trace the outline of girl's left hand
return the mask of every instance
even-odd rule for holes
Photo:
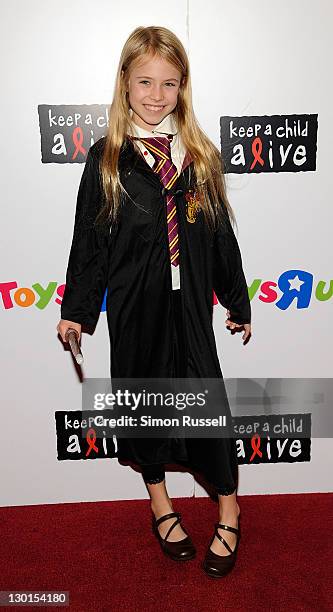
[[[251,325],[250,323],[242,324],[238,324],[234,322],[229,318],[230,316],[230,312],[228,309],[227,312],[226,327],[230,330],[232,334],[243,329],[244,329],[244,333],[242,337],[243,341],[243,345],[244,344],[250,339],[252,334],[251,331]]]

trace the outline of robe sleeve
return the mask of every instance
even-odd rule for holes
[[[61,306],[61,318],[94,328],[98,320],[107,284],[108,275],[109,243],[110,232],[106,225],[103,227],[94,225],[95,218],[101,207],[102,201],[102,191],[99,174],[98,159],[89,149],[88,154],[78,190],[73,235],[69,256],[66,277],[66,284]]]
[[[240,249],[230,221],[228,213],[225,208],[225,221],[215,232],[214,244],[213,283],[213,288],[220,303],[230,311],[230,320],[237,324],[251,323],[251,308],[247,285],[242,265],[242,259]]]

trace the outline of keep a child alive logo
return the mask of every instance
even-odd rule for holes
[[[318,114],[304,114],[303,115],[225,116],[220,117],[221,152],[225,163],[225,172],[230,173],[295,172],[316,170]],[[38,109],[41,143],[41,163],[84,163],[89,149],[97,140],[106,135],[109,124],[109,108],[107,104],[75,105],[63,105],[41,104]]]
[[[61,105],[43,104],[38,106],[39,121],[41,141],[41,163],[85,163],[89,148],[106,134],[109,123],[109,116],[108,105],[95,104],[91,105]]]
[[[239,117],[227,116],[220,117],[220,132],[222,156],[225,164],[225,172],[232,173],[295,172],[316,171],[316,165],[318,118],[317,114],[301,115],[244,116]]]
[[[265,415],[233,417],[234,431],[234,436],[236,440],[237,456],[239,465],[246,464],[310,462],[311,458],[311,413],[296,413],[280,415]],[[89,460],[111,458],[117,457],[117,435],[112,435],[105,425],[101,415],[102,423],[96,425],[96,415],[93,411],[55,411],[57,446],[57,457],[58,461],[69,460]],[[105,417],[107,411],[102,411]],[[95,421],[93,426],[90,421]]]

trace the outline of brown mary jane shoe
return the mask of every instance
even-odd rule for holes
[[[212,537],[203,562],[202,566],[207,575],[211,577],[218,578],[223,577],[231,571],[235,565],[240,538],[240,529],[239,518],[238,521],[238,528],[232,527],[224,524],[216,523],[215,526],[215,531]],[[226,556],[215,554],[210,548],[213,542],[215,535],[222,542],[229,552],[230,554]],[[218,528],[222,528],[228,531],[231,531],[237,535],[236,547],[232,550],[230,546],[218,531]]]
[[[196,550],[188,533],[184,526],[182,524],[182,528],[188,536],[180,541],[167,541],[167,539],[172,530],[177,524],[181,522],[181,514],[177,512],[172,512],[156,519],[153,513],[152,518],[152,529],[158,540],[164,553],[174,560],[183,561],[193,559],[196,554]],[[176,519],[167,532],[164,538],[160,534],[158,527],[164,520],[175,517]]]

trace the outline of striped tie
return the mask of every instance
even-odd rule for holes
[[[151,153],[155,159],[155,163],[153,167],[154,172],[158,174],[161,181],[166,190],[170,190],[173,186],[178,177],[178,172],[177,168],[172,162],[170,145],[173,135],[168,135],[168,137],[157,137],[141,138],[131,137],[136,140],[140,140]],[[169,247],[171,264],[175,266],[179,264],[178,226],[177,215],[177,211],[173,195],[166,194],[167,212],[167,219]]]

